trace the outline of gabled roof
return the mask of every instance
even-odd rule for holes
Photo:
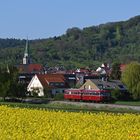
[[[44,68],[43,67],[41,64],[29,64],[28,69],[29,72],[32,73],[30,72],[40,71]]]
[[[58,87],[56,85],[52,85],[50,86],[49,83],[64,83],[63,88],[65,85],[65,79],[63,75],[61,74],[38,74],[35,76],[37,76],[43,86],[44,87]]]
[[[100,79],[90,79],[95,85],[101,89],[103,88],[104,89],[113,89],[118,88],[120,90],[127,90],[125,86],[120,80],[116,80],[104,81]]]
[[[42,71],[43,70],[43,66],[40,64],[20,64],[22,65],[17,65],[17,67],[20,73],[38,73]]]

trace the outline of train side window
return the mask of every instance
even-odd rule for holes
[[[94,95],[98,95],[98,93],[96,92],[94,92]]]
[[[105,94],[101,92],[100,95],[105,95]]]

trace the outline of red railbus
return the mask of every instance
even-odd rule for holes
[[[67,89],[69,90],[65,90],[64,95],[64,99],[75,100],[81,100],[82,98],[82,93],[80,89]]]
[[[67,89],[69,90],[65,90],[64,97],[64,99],[72,100],[83,101],[87,101],[100,102],[109,101],[111,96],[111,94],[109,90],[102,90],[98,89],[100,90],[96,90],[80,89]]]

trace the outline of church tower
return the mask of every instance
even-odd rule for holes
[[[23,64],[30,64],[29,49],[28,47],[29,47],[28,43],[28,39],[27,37],[26,44],[23,60]]]

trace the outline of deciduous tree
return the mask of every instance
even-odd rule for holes
[[[122,76],[122,80],[126,85],[128,89],[132,94],[132,97],[135,99],[140,99],[140,64],[136,62],[134,62],[130,64],[125,68],[127,69],[123,72]]]

